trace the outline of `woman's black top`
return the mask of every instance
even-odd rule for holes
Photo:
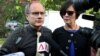
[[[88,34],[84,34],[79,30],[83,28],[81,26],[80,29],[74,32],[69,31],[64,29],[64,27],[60,27],[56,29],[55,29],[53,33],[53,37],[52,38],[57,42],[55,43],[59,44],[60,48],[69,56],[69,45],[72,40],[73,40],[75,48],[75,56],[90,56],[90,37],[92,37]],[[60,53],[62,52],[59,52],[59,50],[52,47],[51,54],[51,56],[64,56]]]

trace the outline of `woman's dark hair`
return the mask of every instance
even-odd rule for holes
[[[71,5],[73,5],[74,8],[76,12],[76,18],[78,18],[79,14],[79,12],[75,9],[77,9],[74,4],[71,0],[66,0],[65,2],[61,7],[60,11],[60,15],[63,19],[63,15],[67,14],[66,13],[66,9]]]

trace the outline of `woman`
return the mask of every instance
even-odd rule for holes
[[[79,14],[79,12],[71,0],[67,0],[62,6],[60,10],[60,14],[65,23],[65,25],[54,30],[53,35],[53,37],[52,37],[57,43],[58,45],[59,43],[60,48],[69,56],[90,56],[90,47],[89,43],[90,35],[80,33],[82,32],[79,30],[83,28],[81,27],[80,26],[76,24],[76,19],[78,18]],[[63,56],[61,52],[58,51],[60,50],[57,50],[53,48],[52,48],[51,52],[51,56]]]

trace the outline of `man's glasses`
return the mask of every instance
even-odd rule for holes
[[[76,12],[74,11],[66,11],[64,15],[67,13],[70,17],[71,16]]]
[[[45,15],[45,12],[33,12],[30,14],[37,16],[40,14],[41,15]]]

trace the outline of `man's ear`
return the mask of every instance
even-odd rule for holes
[[[28,14],[25,15],[27,16],[25,16],[28,21]]]
[[[28,17],[28,14],[25,14],[26,17]]]

